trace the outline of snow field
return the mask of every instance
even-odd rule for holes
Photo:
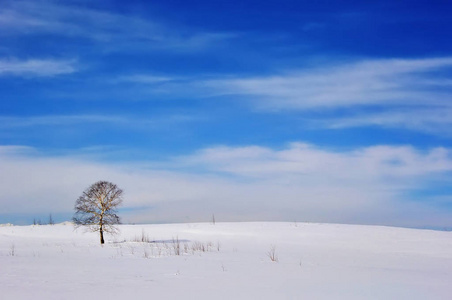
[[[215,223],[144,225],[120,225],[120,234],[106,237],[106,245],[100,246],[98,234],[74,229],[72,225],[34,226],[0,226],[0,291],[3,299],[73,299],[101,297],[113,299],[157,297],[161,299],[450,299],[452,290],[452,232],[447,232],[371,226],[292,223]],[[273,246],[277,263],[269,258]]]

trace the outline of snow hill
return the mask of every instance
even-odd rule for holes
[[[120,225],[120,234],[106,237],[106,245],[100,246],[97,234],[74,228],[69,224],[38,226],[0,226],[0,299],[222,299],[448,299],[452,298],[452,232],[408,229],[385,227],[326,224],[284,223],[201,223],[196,224],[136,225]]]

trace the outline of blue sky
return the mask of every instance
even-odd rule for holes
[[[218,221],[298,221],[376,224],[421,227],[452,227],[452,42],[450,38],[452,5],[446,1],[249,1],[43,1],[0,1],[0,189],[0,222],[30,223],[34,218],[46,219],[50,212],[59,221],[71,218],[74,201],[86,187],[98,180],[112,180],[125,190],[123,220],[127,222],[177,222],[208,221],[213,213]]]

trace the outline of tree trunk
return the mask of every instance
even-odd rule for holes
[[[100,243],[103,244],[104,244],[103,229],[102,225],[101,227],[100,225]]]

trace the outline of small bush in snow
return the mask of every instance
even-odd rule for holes
[[[276,247],[275,245],[271,245],[271,247],[269,251],[267,252],[267,256],[269,257],[271,261],[276,262],[278,262],[278,258],[276,254]]]

